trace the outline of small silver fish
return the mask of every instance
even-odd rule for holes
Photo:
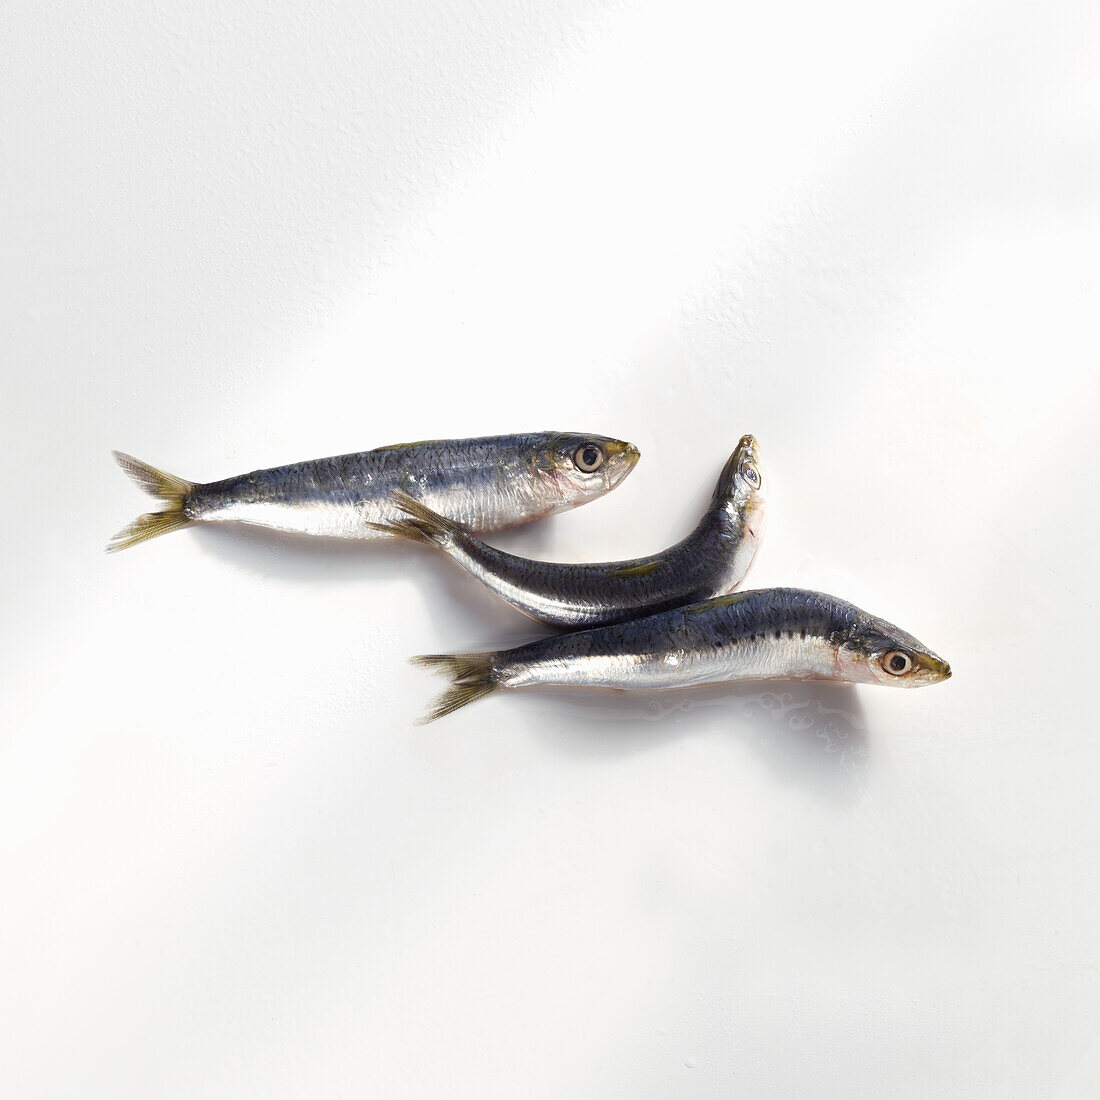
[[[763,538],[765,519],[765,477],[756,439],[745,434],[724,466],[707,510],[694,531],[682,541],[658,554],[635,560],[586,564],[542,562],[520,557],[489,546],[455,522],[437,514],[423,503],[397,491],[393,497],[407,517],[380,525],[382,531],[439,547],[491,590],[527,616],[551,625],[573,629],[623,621],[704,600],[732,591],[746,574]]]
[[[501,690],[544,685],[648,690],[743,680],[832,680],[913,688],[940,682],[951,676],[949,664],[903,630],[836,597],[805,590],[782,588],[738,593],[635,620],[541,640],[507,651],[414,657],[413,662],[440,670],[451,677],[452,685],[422,721],[432,721],[482,697]]]
[[[363,539],[388,537],[379,525],[402,517],[390,494],[396,489],[475,531],[495,531],[588,503],[615,488],[633,469],[641,454],[633,444],[598,435],[545,432],[469,439],[423,441],[261,470],[204,485],[170,475],[120,452],[114,452],[117,462],[142,489],[168,504],[164,510],[143,515],[113,537],[106,550],[115,551],[196,523],[238,522],[304,534]]]

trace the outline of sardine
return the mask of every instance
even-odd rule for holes
[[[578,506],[614,490],[635,466],[641,454],[633,444],[597,435],[547,432],[479,438],[425,441],[260,470],[211,483],[194,483],[168,474],[120,452],[113,452],[121,467],[142,489],[166,503],[165,510],[144,514],[113,537],[106,550],[120,550],[156,536],[198,523],[238,522],[305,534],[361,539],[389,537],[378,525],[402,517],[390,494],[397,489],[474,531],[495,531]]]
[[[705,600],[732,591],[745,576],[762,541],[765,521],[765,478],[756,438],[745,434],[723,468],[709,506],[695,530],[684,540],[658,554],[634,560],[586,564],[573,564],[537,561],[510,554],[484,543],[462,527],[402,492],[393,495],[405,518],[380,525],[380,530],[439,547],[491,590],[527,616],[551,625],[573,629],[623,621]]]
[[[453,683],[422,721],[431,721],[496,691],[548,685],[646,690],[745,680],[830,680],[914,688],[946,680],[952,674],[949,665],[909,633],[838,598],[813,591],[783,588],[737,593],[631,621],[548,638],[506,651],[420,656],[414,662],[449,674]]]

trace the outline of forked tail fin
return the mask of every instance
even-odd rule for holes
[[[445,716],[464,706],[498,690],[499,686],[493,678],[493,653],[464,653],[448,655],[423,655],[412,658],[413,663],[437,670],[451,677],[452,684],[417,724],[425,724]]]
[[[194,489],[194,483],[164,472],[121,452],[113,451],[114,457],[124,471],[147,493],[167,503],[167,507],[161,511],[143,514],[111,538],[106,548],[107,553],[124,549],[151,538],[191,525],[192,521],[183,511],[188,494]]]

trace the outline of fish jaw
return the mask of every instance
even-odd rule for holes
[[[627,443],[615,440],[610,442],[607,446],[609,454],[606,464],[605,478],[606,492],[618,487],[635,468],[641,456],[640,450],[633,443]]]

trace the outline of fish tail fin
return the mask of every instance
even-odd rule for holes
[[[418,542],[445,548],[467,532],[462,525],[441,515],[426,505],[401,490],[393,490],[390,494],[395,504],[406,515],[387,522],[369,524],[370,528]]]
[[[107,552],[116,552],[146,540],[190,525],[194,521],[185,514],[184,507],[188,496],[194,488],[194,483],[167,473],[121,452],[113,451],[116,461],[138,486],[151,495],[167,503],[168,507],[161,511],[143,514],[112,537],[106,548]]]
[[[106,552],[111,553],[131,547],[148,539],[190,526],[194,521],[183,514],[182,510],[167,509],[162,511],[142,514],[124,528],[115,534],[105,548]]]
[[[443,717],[464,706],[499,690],[500,686],[493,677],[494,652],[441,655],[423,655],[412,658],[414,664],[440,671],[451,678],[452,683],[418,724],[424,724]]]

